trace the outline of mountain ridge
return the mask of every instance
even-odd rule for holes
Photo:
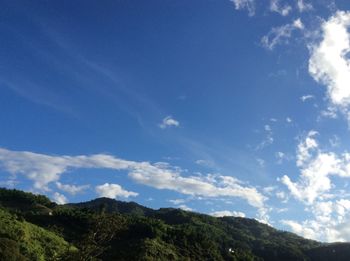
[[[47,197],[17,190],[0,189],[0,211],[5,214],[0,217],[0,242],[4,241],[9,244],[0,244],[0,253],[7,253],[9,249],[16,249],[20,260],[345,260],[350,260],[350,243],[327,244],[303,238],[290,232],[281,231],[253,219],[238,217],[214,217],[204,214],[192,212],[174,208],[161,208],[157,210],[151,209],[134,202],[125,202],[107,198],[99,198],[85,202],[58,205],[50,201]],[[35,248],[40,250],[39,259],[27,258],[34,255],[32,250],[23,251],[23,245],[28,245],[28,237],[17,238],[7,231],[13,227],[23,226],[33,234],[44,233],[49,238],[55,238],[47,244],[40,241],[35,241]],[[9,219],[13,219],[15,223],[9,225]]]

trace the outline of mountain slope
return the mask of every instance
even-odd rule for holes
[[[57,257],[61,260],[346,260],[350,253],[349,244],[327,244],[305,239],[294,234],[277,230],[253,219],[233,217],[216,218],[211,216],[170,208],[165,208],[157,210],[150,209],[133,202],[128,203],[105,198],[101,198],[77,204],[57,205],[51,202],[45,197],[14,190],[0,189],[0,203],[2,207],[0,211],[0,253],[11,252],[16,254],[19,258],[13,260],[53,260]],[[38,211],[38,206],[43,206],[46,211]],[[12,231],[25,231],[18,234]]]

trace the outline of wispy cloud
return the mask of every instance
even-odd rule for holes
[[[82,185],[78,186],[69,184],[63,184],[60,182],[56,182],[56,184],[57,188],[72,195],[75,195],[82,192],[90,187],[89,185]]]
[[[309,2],[310,3],[303,1],[305,0],[297,0],[297,5],[296,3],[297,8],[299,11],[300,12],[304,12],[312,10],[313,8],[312,4]]]
[[[303,102],[308,101],[306,100],[310,100],[316,98],[312,95],[304,95],[300,97],[300,100]]]
[[[304,26],[301,20],[300,19],[296,19],[293,23],[284,25],[283,26],[277,27],[272,28],[270,32],[266,35],[262,37],[261,42],[263,46],[267,49],[272,50],[278,45],[283,43],[285,44],[289,42],[289,38],[291,38],[292,34],[295,30],[303,30]]]
[[[265,148],[265,147],[270,145],[274,143],[273,133],[272,129],[270,125],[266,124],[264,127],[265,136],[263,140],[256,146],[255,150],[261,150]]]

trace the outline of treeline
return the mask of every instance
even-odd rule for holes
[[[16,190],[0,189],[0,204],[4,207],[0,208],[0,260],[131,260],[306,260],[319,260],[317,253],[324,249],[324,245],[318,242],[302,238],[291,233],[279,231],[271,227],[252,219],[231,217],[217,218],[206,215],[171,208],[156,210],[149,209],[135,203],[129,203],[103,198],[84,203],[63,205],[56,205],[45,197],[31,194]],[[49,211],[33,211],[23,203],[31,201],[30,205],[37,209],[38,205],[45,206]],[[336,260],[334,253],[327,256]]]

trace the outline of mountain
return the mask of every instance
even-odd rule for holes
[[[145,207],[134,202],[126,202],[118,201],[113,199],[102,197],[103,198],[98,198],[87,202],[66,204],[65,206],[68,207],[84,209],[84,208],[99,212],[127,214],[137,215],[148,216],[152,215],[155,211],[152,209]]]
[[[150,209],[133,202],[123,202],[106,198],[101,198],[81,203],[58,205],[50,201],[47,197],[16,190],[0,189],[0,261],[15,260],[345,260],[350,260],[350,244],[346,243],[327,244],[303,238],[292,233],[277,230],[253,219],[234,217],[228,217],[218,218],[202,214],[171,208],[164,208],[157,210]]]

